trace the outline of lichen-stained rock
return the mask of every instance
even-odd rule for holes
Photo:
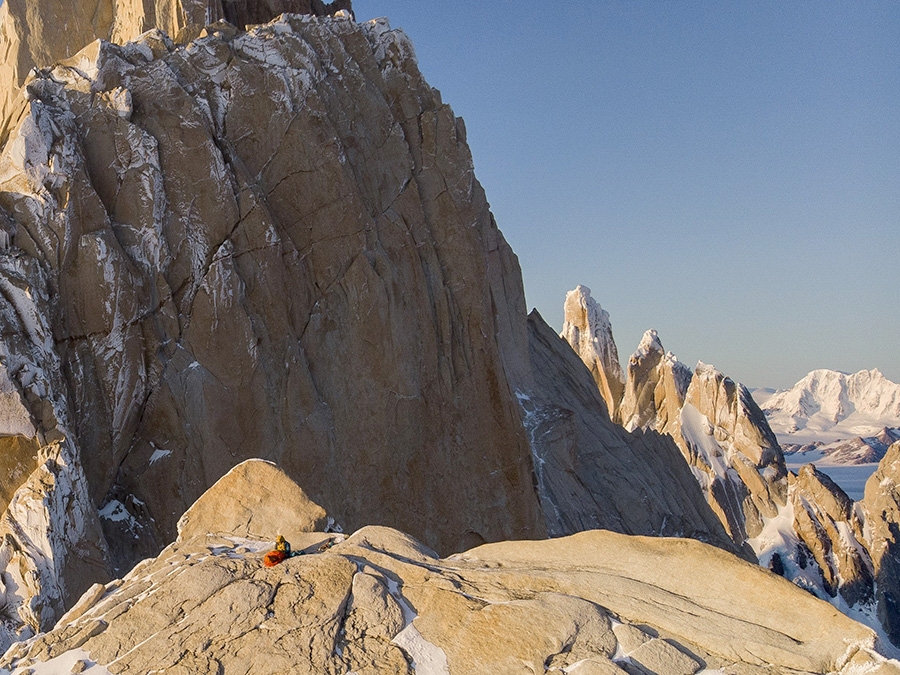
[[[93,503],[99,508],[116,570],[124,570],[174,537],[178,517],[231,467],[251,456],[274,460],[344,528],[376,521],[401,526],[445,552],[500,538],[544,536],[546,529],[531,483],[531,456],[511,382],[528,377],[524,298],[516,259],[497,229],[473,170],[462,124],[421,77],[408,38],[385,23],[288,15],[248,32],[213,28],[181,48],[156,31],[122,47],[100,41],[27,82],[28,110],[0,157],[0,206],[9,216],[13,252],[39,266],[49,288],[46,310],[62,379],[55,390],[71,412],[70,432],[77,437]]]
[[[211,535],[178,542],[131,571],[123,580],[94,588],[54,630],[11,649],[0,662],[0,668],[46,670],[78,658],[114,673],[178,672],[415,673],[474,675],[501,673],[651,673],[689,675],[703,668],[724,672],[785,673],[898,673],[897,665],[872,651],[876,639],[872,631],[784,580],[720,550],[689,540],[633,537],[598,531],[542,542],[509,542],[485,546],[442,560],[399,531],[369,526],[346,539],[341,535],[308,534],[296,542],[306,553],[268,569],[261,564],[262,552],[270,543]],[[321,554],[307,542],[328,537],[334,544]]]
[[[866,532],[875,573],[878,616],[894,644],[900,644],[900,441],[891,445],[878,467],[866,483],[862,507],[865,513]]]

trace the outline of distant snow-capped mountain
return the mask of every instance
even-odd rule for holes
[[[886,428],[900,427],[900,385],[887,379],[876,369],[849,374],[831,370],[814,370],[788,390],[776,393],[760,404],[772,428],[779,436],[789,436],[791,442],[800,444],[822,441],[830,442],[840,439],[876,435]]]

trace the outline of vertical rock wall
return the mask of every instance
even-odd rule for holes
[[[463,126],[418,73],[408,40],[385,24],[292,17],[243,33],[219,29],[180,49],[153,33],[126,47],[97,42],[66,64],[28,83],[29,111],[3,155],[0,203],[17,224],[13,245],[45,266],[52,297],[53,331],[94,501],[101,509],[117,501],[130,517],[105,521],[121,566],[173,538],[176,519],[207,487],[241,459],[258,456],[277,461],[346,528],[372,522],[393,523],[445,552],[498,538],[541,536],[544,531],[531,483],[530,454],[501,354],[517,347],[499,323],[523,302],[498,283],[514,265],[473,173]]]
[[[185,48],[155,30],[122,47],[99,41],[25,81],[21,114],[0,156],[0,316],[3,321],[0,421],[4,465],[0,592],[5,609],[0,643],[47,627],[86,585],[124,571],[174,538],[176,520],[207,487],[243,459],[260,456],[278,462],[347,529],[370,523],[391,523],[447,552],[498,539],[544,537],[547,529],[532,482],[531,452],[510,382],[528,378],[524,301],[517,261],[496,227],[474,174],[462,123],[421,78],[408,40],[385,23],[291,16],[246,33],[218,23]]]
[[[349,19],[286,15],[245,32],[215,17],[251,23],[287,2],[99,4],[73,16],[70,32],[49,20],[39,36],[20,26],[22,16],[60,10],[47,0],[31,5],[8,1],[0,11],[1,75],[13,83],[0,117],[7,140],[0,151],[0,316],[4,322],[0,376],[0,448],[10,476],[0,487],[4,506],[0,574],[9,619],[5,637],[45,627],[87,582],[124,571],[171,540],[183,511],[233,466],[252,456],[275,461],[344,528],[379,522],[403,529],[443,553],[498,539],[532,538],[601,526],[628,533],[693,536],[735,551],[669,439],[650,433],[627,434],[614,425],[584,368],[537,316],[527,325],[519,262],[498,230],[472,166],[463,123],[421,77],[408,38],[382,20],[359,25]],[[622,396],[622,378],[611,334],[585,304],[583,336],[599,342],[610,411]],[[311,14],[327,13],[350,4],[311,1]]]

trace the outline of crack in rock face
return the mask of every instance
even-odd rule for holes
[[[84,584],[124,572],[174,538],[179,517],[213,483],[249,456],[273,459],[343,526],[392,522],[446,552],[489,540],[545,536],[546,530],[530,478],[530,452],[509,382],[526,343],[521,279],[514,256],[498,231],[474,175],[462,125],[420,76],[408,38],[382,20],[360,25],[349,19],[285,15],[248,32],[213,29],[183,47],[156,30],[122,46],[98,40],[59,65],[31,74],[23,113],[0,157],[0,211],[9,242],[0,262],[10,433],[34,437],[38,452],[53,441],[65,445],[72,475],[54,485],[77,485],[79,505],[94,504],[82,528],[84,557],[103,552]],[[12,538],[37,569],[44,563],[54,584],[70,574],[51,534],[31,548]],[[28,442],[18,444],[5,498],[11,503],[37,465]],[[14,619],[41,628],[65,607],[67,593],[84,590],[75,584],[42,604],[47,617]],[[22,587],[11,606],[25,608],[53,583]],[[3,565],[19,565],[12,548]]]

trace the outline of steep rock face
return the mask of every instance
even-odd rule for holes
[[[0,252],[0,437],[3,468],[0,483],[3,510],[0,525],[0,649],[7,647],[11,640],[50,628],[62,609],[77,599],[92,582],[109,577],[108,553],[95,506],[89,498],[77,440],[71,432],[71,420],[59,358],[55,350],[48,318],[50,304],[46,279],[37,261],[8,250]]]
[[[241,28],[246,24],[267,22],[284,12],[325,15],[342,10],[352,11],[350,0],[340,0],[327,4],[319,0],[90,0],[78,4],[59,0],[11,0],[0,5],[0,132],[0,146],[19,120],[23,110],[20,91],[33,68],[45,68],[73,56],[97,38],[122,44],[151,29],[161,30],[181,44],[197,36],[205,25],[224,19]]]
[[[536,478],[550,534],[557,536],[594,528],[602,528],[624,533],[664,536],[689,536],[733,551],[737,551],[707,505],[688,467],[671,439],[651,431],[628,433],[609,419],[596,385],[576,354],[550,328],[535,310],[528,317],[531,362],[534,373],[534,390],[518,392],[535,457]]]
[[[589,413],[574,393],[576,425],[538,427],[515,393],[528,391],[543,408],[563,411],[570,398],[532,364],[519,264],[497,228],[474,174],[463,125],[420,76],[409,40],[382,20],[359,26],[350,19],[287,15],[245,33],[221,21],[198,30],[196,39],[183,47],[155,28],[129,44],[95,41],[64,62],[29,75],[14,129],[0,156],[0,306],[33,359],[0,381],[10,435],[10,480],[2,487],[11,515],[44,459],[29,452],[59,440],[69,489],[49,504],[41,549],[13,545],[0,563],[5,575],[50,560],[48,578],[60,587],[8,584],[11,635],[28,624],[43,628],[71,599],[66,561],[108,560],[116,574],[160,550],[191,503],[239,462],[255,457],[276,461],[343,528],[371,523],[397,525],[444,552],[495,540],[562,534],[603,523],[630,533],[691,535],[735,549],[689,482],[669,442],[652,434],[627,435],[612,427],[595,389]],[[50,609],[37,622],[22,612],[42,602]],[[572,466],[586,467],[583,480],[566,475]],[[96,565],[78,583],[106,574]],[[538,472],[535,462],[544,455],[555,459]],[[64,520],[68,508],[79,516],[76,525]],[[46,357],[29,345],[46,342]],[[602,458],[608,440],[615,460]]]
[[[692,375],[689,368],[677,360],[673,353],[665,352],[656,330],[648,330],[644,335],[640,344],[629,360],[626,387],[620,410],[620,418],[623,426],[630,431],[637,429],[653,429],[661,433],[671,433],[683,404]]]
[[[359,26],[350,20],[289,16],[245,34],[215,26],[185,48],[156,31],[124,46],[96,42],[65,63],[29,80],[27,111],[0,156],[0,202],[13,246],[2,254],[7,271],[0,282],[38,299],[50,350],[57,355],[52,384],[30,396],[31,370],[9,374],[32,418],[40,419],[48,397],[69,415],[65,428],[79,449],[89,489],[120,570],[159,550],[190,503],[238,462],[251,456],[275,460],[345,528],[372,522],[397,524],[446,552],[497,538],[543,536],[547,530],[531,482],[531,454],[510,381],[527,378],[527,337],[518,263],[497,229],[473,172],[462,123],[420,77],[407,38],[381,21]],[[20,316],[8,295],[8,316]]]
[[[565,304],[565,321],[561,335],[572,347],[589,369],[605,402],[611,418],[617,419],[617,413],[624,391],[624,375],[620,365],[608,313],[593,299],[589,288],[580,285],[575,289],[567,293]]]
[[[878,605],[878,616],[893,642],[900,646],[900,441],[891,446],[875,472],[867,481],[862,506],[866,515],[866,531],[877,583],[876,594]]]
[[[647,673],[655,675],[691,675],[703,669],[758,673],[899,673],[898,664],[873,653],[874,633],[780,578],[721,551],[690,540],[628,537],[598,530],[544,542],[511,542],[485,546],[442,560],[410,537],[386,528],[367,527],[350,537],[309,534],[296,548],[307,552],[270,569],[261,566],[261,551],[272,544],[213,535],[175,544],[133,570],[125,579],[91,589],[53,631],[7,652],[0,668],[69,669],[79,660],[93,672],[140,673],[255,672],[260,669],[296,673],[446,673],[450,675],[501,673]]]
[[[712,367],[700,362],[694,373],[673,435],[698,477],[710,503],[735,541],[742,542],[757,535],[762,529],[764,517],[776,517],[779,507],[786,504],[786,469],[780,448],[763,415],[744,386],[734,382]]]
[[[826,475],[810,464],[802,467],[791,484],[790,495],[794,516],[793,529],[811,553],[821,571],[825,591],[833,597],[839,592],[849,606],[871,603],[874,579],[871,560],[866,549],[862,523],[854,508],[852,500]]]

